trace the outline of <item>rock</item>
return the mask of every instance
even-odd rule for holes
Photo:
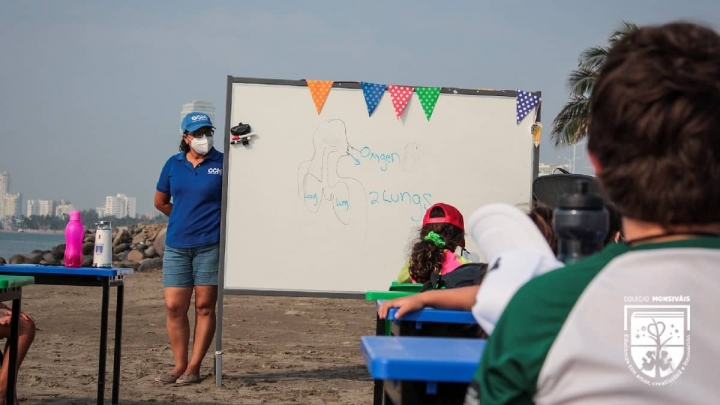
[[[157,235],[154,239],[153,246],[156,253],[160,258],[162,258],[164,253],[165,247],[166,226],[159,231]]]
[[[25,264],[40,264],[40,263],[43,259],[43,255],[41,251],[38,253],[30,253],[32,254],[26,256]]]
[[[141,262],[145,257],[144,252],[141,250],[131,250],[127,255],[125,259],[123,260],[128,261]]]
[[[149,258],[157,257],[157,255],[153,246],[149,246],[151,247],[146,248],[144,252],[146,257]]]
[[[130,234],[127,229],[128,228],[123,227],[118,229],[118,232],[113,241],[113,246],[115,247],[120,245],[124,243],[129,243],[133,240]]]
[[[133,245],[144,243],[146,243],[147,239],[147,235],[146,234],[141,232],[134,236],[131,243]]]
[[[85,267],[92,267],[93,265],[93,256],[91,255],[84,255],[83,258],[82,265],[80,266]]]
[[[2,257],[0,257],[0,264],[6,264],[6,262],[4,258]]]
[[[126,251],[130,249],[130,245],[127,243],[121,243],[113,248],[113,253],[118,254],[122,252]]]
[[[92,235],[85,235],[84,239],[84,243],[86,243],[90,242],[94,243],[95,239],[94,235],[90,234]]]
[[[118,256],[119,255],[113,254],[112,255],[112,262],[117,262],[121,261]]]
[[[122,262],[123,261],[125,261],[127,256],[129,252],[130,251],[124,251],[117,254],[117,256],[118,260]]]
[[[139,266],[140,268],[140,263],[133,261],[125,260],[127,261],[124,261],[120,262],[118,267],[128,268],[132,268],[134,271],[138,271]]]
[[[94,243],[90,242],[84,242],[82,246],[83,255],[93,255],[94,251]]]
[[[48,264],[53,264],[57,262],[57,259],[56,259],[54,254],[48,251],[42,255],[42,261],[46,262]]]
[[[16,255],[11,256],[8,261],[11,264],[26,264],[27,262],[27,260],[25,256],[18,254],[14,254]]]
[[[62,244],[52,248],[50,251],[52,253],[56,260],[61,260],[64,258],[64,254],[66,245]]]
[[[163,262],[162,258],[158,257],[159,258],[151,258],[145,259],[141,262],[139,268],[136,270],[139,272],[146,272],[158,270],[162,269]]]

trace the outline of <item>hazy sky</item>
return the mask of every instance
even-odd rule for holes
[[[541,162],[559,162],[573,152],[555,149],[549,139],[550,123],[567,99],[566,77],[584,48],[602,44],[623,19],[641,24],[659,23],[681,18],[708,23],[717,29],[720,24],[720,0],[493,1],[437,0],[199,1],[158,0],[154,1],[30,1],[3,0],[0,6],[0,171],[11,172],[11,192],[22,192],[25,199],[68,199],[81,208],[92,208],[104,203],[104,196],[122,192],[137,197],[138,213],[151,211],[155,184],[164,161],[177,150],[181,105],[194,99],[212,101],[218,108],[217,127],[223,131],[226,75],[290,79],[313,78],[430,86],[538,90],[543,94],[543,137]],[[587,160],[578,160],[578,170],[588,166]]]

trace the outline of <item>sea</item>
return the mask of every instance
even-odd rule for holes
[[[13,254],[28,254],[34,250],[48,250],[60,244],[65,243],[65,238],[64,233],[39,233],[17,232],[10,232],[0,231],[0,257],[5,258],[6,262]]]

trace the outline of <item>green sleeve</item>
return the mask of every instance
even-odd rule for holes
[[[398,283],[412,283],[412,280],[409,272],[409,268],[410,260],[408,259],[398,275],[397,280]]]
[[[587,286],[606,264],[619,253],[622,248],[612,248],[575,264],[558,269],[532,279],[518,290],[506,307],[486,345],[480,364],[473,381],[480,391],[479,403],[483,405],[503,405],[532,404],[536,392],[539,375],[548,353],[574,305]]]

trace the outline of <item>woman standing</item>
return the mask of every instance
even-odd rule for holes
[[[163,282],[165,302],[167,311],[167,330],[174,357],[174,369],[161,375],[155,380],[164,383],[189,384],[201,382],[200,367],[215,333],[215,309],[217,299],[222,186],[223,153],[213,148],[214,128],[209,117],[205,113],[191,112],[181,122],[182,136],[179,153],[169,158],[162,169],[156,188],[154,204],[157,209],[169,217],[163,261]],[[191,358],[188,360],[190,329],[188,313],[193,293],[195,293],[195,310],[196,318]]]

